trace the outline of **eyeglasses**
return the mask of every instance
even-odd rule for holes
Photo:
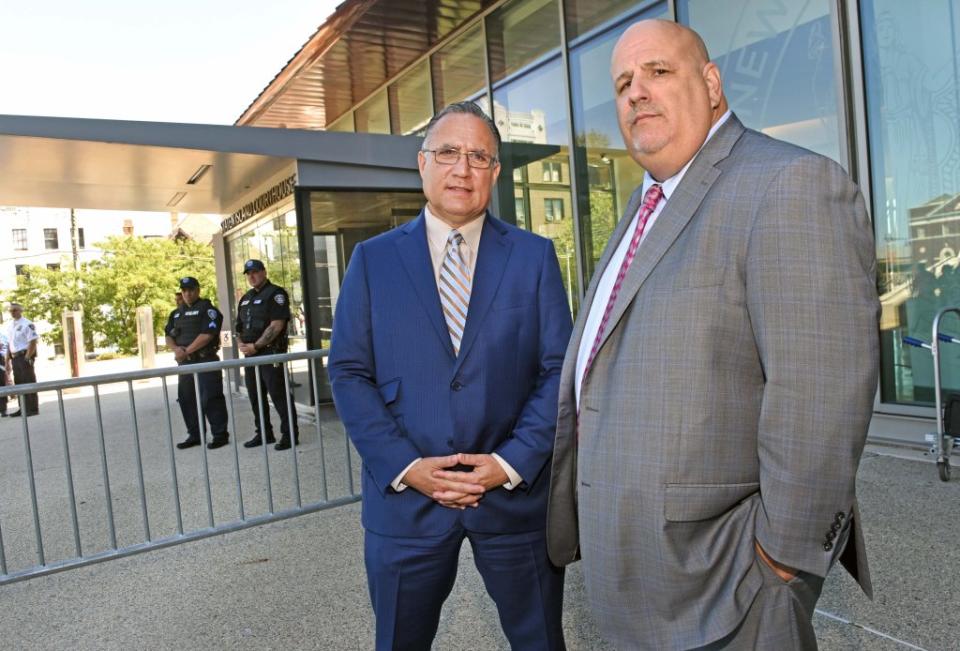
[[[472,151],[462,152],[458,149],[454,148],[442,148],[440,149],[424,149],[421,151],[433,153],[435,161],[439,164],[446,165],[454,165],[458,163],[462,154],[466,155],[467,163],[469,167],[477,169],[487,169],[498,163],[497,157],[492,156],[480,151]]]

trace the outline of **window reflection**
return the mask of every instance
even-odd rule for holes
[[[815,151],[844,164],[840,157],[837,89],[840,85],[835,74],[837,62],[833,47],[832,26],[836,18],[831,13],[835,3],[830,0],[811,0],[801,3],[786,3],[779,0],[725,0],[722,4],[712,0],[682,0],[677,3],[679,19],[703,36],[711,57],[720,69],[726,96],[732,109],[746,126]]]
[[[330,131],[345,132],[354,132],[353,112],[348,112],[327,126],[326,130]]]
[[[541,57],[559,48],[560,44],[560,29],[558,0],[513,0],[487,17],[487,31],[491,76],[493,83],[502,80]]]
[[[881,394],[884,402],[928,404],[934,402],[932,357],[927,350],[903,346],[901,337],[908,335],[930,341],[933,317],[943,307],[960,305],[960,107],[957,42],[960,32],[956,2],[940,1],[907,5],[889,0],[872,0],[862,3],[861,13],[871,167],[873,211],[878,253],[878,280],[882,306]],[[960,391],[960,347],[946,344],[942,350],[943,387]],[[955,336],[960,330],[955,316],[944,321],[944,329]]]
[[[568,39],[572,40],[607,21],[615,18],[632,10],[636,10],[639,3],[635,0],[608,0],[601,2],[594,0],[564,0],[566,26]]]
[[[610,61],[613,48],[622,33],[635,20],[630,20],[574,49],[570,53],[570,61],[576,133],[576,152],[580,193],[579,199],[582,247],[584,252],[586,278],[590,277],[634,189],[642,183],[643,171],[630,157],[624,146],[617,121],[612,82],[610,78]],[[637,18],[661,18],[666,16],[665,8],[661,5]]]
[[[413,68],[399,80],[390,87],[390,97],[391,113],[395,116],[398,127],[398,133],[405,135],[420,132],[426,125],[433,113],[433,106],[429,62],[425,60]]]
[[[549,238],[554,242],[572,312],[578,310],[578,266],[575,253],[572,220],[567,217],[573,212],[569,180],[568,126],[561,63],[558,58],[494,90],[494,118],[504,141],[510,143],[502,153],[501,187],[512,178],[512,194],[509,199],[500,199],[501,210],[513,209],[514,214],[501,217],[521,227]]]
[[[377,94],[354,111],[355,131],[361,133],[372,133],[387,134],[391,133],[387,94],[385,90]]]
[[[439,110],[447,105],[475,95],[483,89],[485,78],[486,58],[484,49],[482,24],[478,23],[453,42],[437,51],[432,57],[433,74],[435,87],[434,92],[436,100],[435,109]]]

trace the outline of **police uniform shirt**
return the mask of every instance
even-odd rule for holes
[[[38,338],[34,324],[28,318],[22,317],[12,321],[8,330],[9,350],[10,354],[14,354],[26,350],[30,342]]]
[[[200,299],[190,307],[186,303],[171,312],[164,330],[166,335],[170,337],[180,346],[189,346],[199,334],[208,334],[214,337],[213,343],[219,341],[219,334],[222,326],[223,314],[207,299]],[[189,326],[192,320],[200,321],[196,329]],[[196,334],[183,336],[191,331]]]
[[[289,321],[291,316],[288,295],[285,289],[273,284],[268,279],[260,289],[252,288],[241,298],[238,308],[238,333],[247,336],[240,338],[247,343],[253,343],[261,336],[263,331],[270,322],[277,320]],[[265,304],[266,312],[266,318],[262,329],[258,332],[245,333],[244,328],[249,310]],[[282,332],[272,343],[276,343],[283,335]],[[268,298],[264,299],[265,294]]]

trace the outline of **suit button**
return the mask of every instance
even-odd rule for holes
[[[847,515],[843,512],[837,512],[835,515],[836,520],[841,521],[845,519]]]
[[[829,541],[827,541],[823,543],[823,547],[824,551],[828,552],[832,550],[833,548],[833,543]]]
[[[453,439],[448,439],[446,442],[448,446],[451,450],[454,449],[454,443]]]
[[[459,391],[463,388],[463,384],[458,381],[455,381],[450,384],[451,388],[455,391]]]
[[[834,523],[831,527],[831,531],[835,533],[839,531],[841,527],[840,523]]]
[[[837,535],[835,531],[828,531],[826,535],[826,541],[829,542],[833,540],[836,536]]]

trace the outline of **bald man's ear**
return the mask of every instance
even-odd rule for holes
[[[722,84],[718,67],[712,62],[708,62],[704,65],[702,73],[705,83],[707,87],[712,109],[717,109],[724,102]]]

